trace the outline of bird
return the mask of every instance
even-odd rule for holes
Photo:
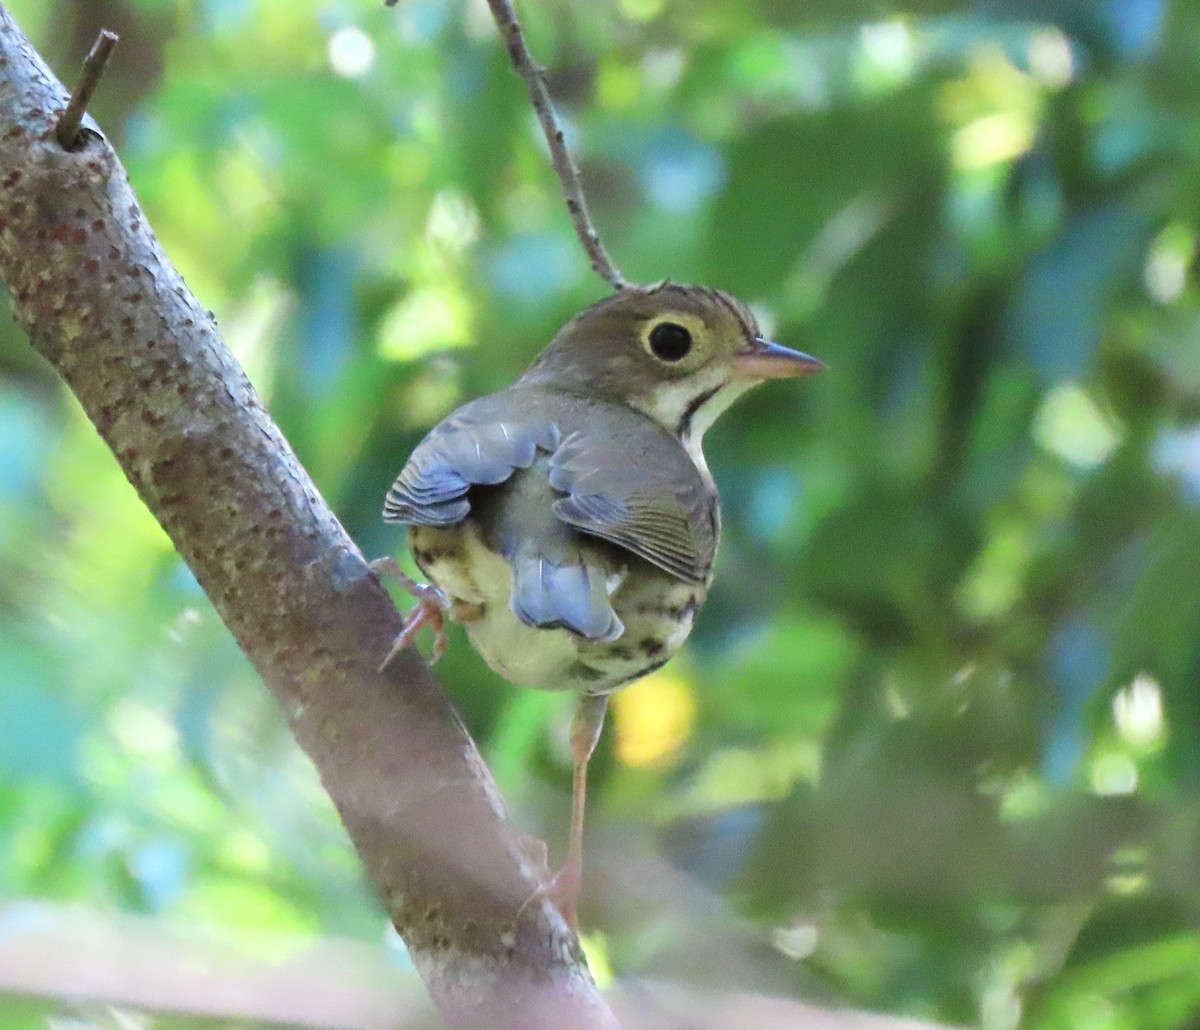
[[[379,568],[400,578],[417,599],[383,666],[427,625],[435,631],[433,661],[446,649],[445,617],[461,625],[475,650],[498,675],[522,687],[573,692],[578,697],[571,725],[572,813],[565,864],[544,888],[574,930],[582,875],[587,768],[602,731],[609,694],[661,668],[683,645],[711,586],[721,527],[718,493],[700,444],[708,427],[745,391],[766,380],[811,375],[826,366],[813,356],[765,339],[750,307],[721,289],[668,282],[624,287],[570,319],[511,387],[467,402],[438,423],[416,447],[385,496],[383,519],[408,526],[409,551],[428,583],[410,579],[393,559],[382,559]]]

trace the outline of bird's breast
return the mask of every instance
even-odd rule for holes
[[[707,594],[707,586],[681,581],[653,567],[640,562],[635,569],[631,569],[612,598],[613,607],[624,624],[625,630],[621,637],[608,644],[583,642],[574,672],[581,682],[590,682],[589,691],[596,693],[607,692],[628,684],[660,668],[676,654],[688,637]]]

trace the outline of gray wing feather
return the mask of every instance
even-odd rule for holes
[[[581,550],[575,532],[611,542],[689,583],[707,580],[718,544],[714,501],[690,458],[674,440],[653,438],[635,459],[611,441],[622,436],[604,431],[575,432],[563,438],[556,419],[531,423],[488,417],[495,399],[484,398],[452,415],[433,430],[416,449],[388,493],[384,510],[385,521],[431,526],[451,526],[469,515],[471,486],[504,484],[517,469],[530,469],[542,459],[543,474],[514,480],[505,504],[488,510],[487,518],[513,571],[510,604],[517,617],[530,626],[565,627],[590,640],[612,641],[625,631],[608,598],[606,562]]]
[[[495,485],[508,479],[516,469],[524,469],[533,464],[539,450],[551,452],[558,446],[559,432],[553,423],[518,423],[472,419],[469,409],[451,416],[436,427],[416,449],[387,494],[383,515],[385,521],[430,526],[447,526],[461,521],[471,509],[467,495],[471,485]]]
[[[567,495],[554,502],[553,512],[568,525],[623,547],[684,581],[703,582],[711,569],[717,545],[716,528],[701,476],[681,450],[678,461],[614,461],[605,444],[575,433],[565,438],[550,458],[550,485]]]

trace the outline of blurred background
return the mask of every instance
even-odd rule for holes
[[[825,358],[831,371],[809,382],[768,385],[746,398],[710,432],[706,449],[724,500],[725,530],[715,587],[684,655],[619,697],[594,769],[584,930],[601,982],[668,978],[984,1027],[1163,1028],[1200,1026],[1200,295],[1194,269],[1200,221],[1200,3],[1162,0],[744,0],[543,0],[520,8],[581,162],[597,225],[626,276],[721,285],[751,302],[774,337]],[[403,550],[402,533],[379,522],[382,496],[413,445],[451,407],[509,382],[574,311],[605,294],[574,239],[530,111],[481,0],[193,0],[7,0],[8,8],[68,83],[101,25],[122,37],[92,110],[119,148],[151,221],[340,517],[370,557]],[[309,942],[348,939],[400,969],[406,962],[323,794],[266,692],[68,394],[12,324],[0,289],[0,897],[0,942],[65,902],[103,919],[213,940],[265,962]],[[568,808],[570,698],[519,690],[495,678],[458,634],[438,670],[495,772],[518,824],[562,854]],[[257,1025],[139,1014],[0,993],[0,1025]]]

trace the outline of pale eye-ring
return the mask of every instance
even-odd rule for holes
[[[656,325],[649,333],[648,341],[651,352],[659,359],[668,362],[676,362],[681,360],[690,352],[693,342],[691,332],[683,326],[673,322],[665,321]]]

